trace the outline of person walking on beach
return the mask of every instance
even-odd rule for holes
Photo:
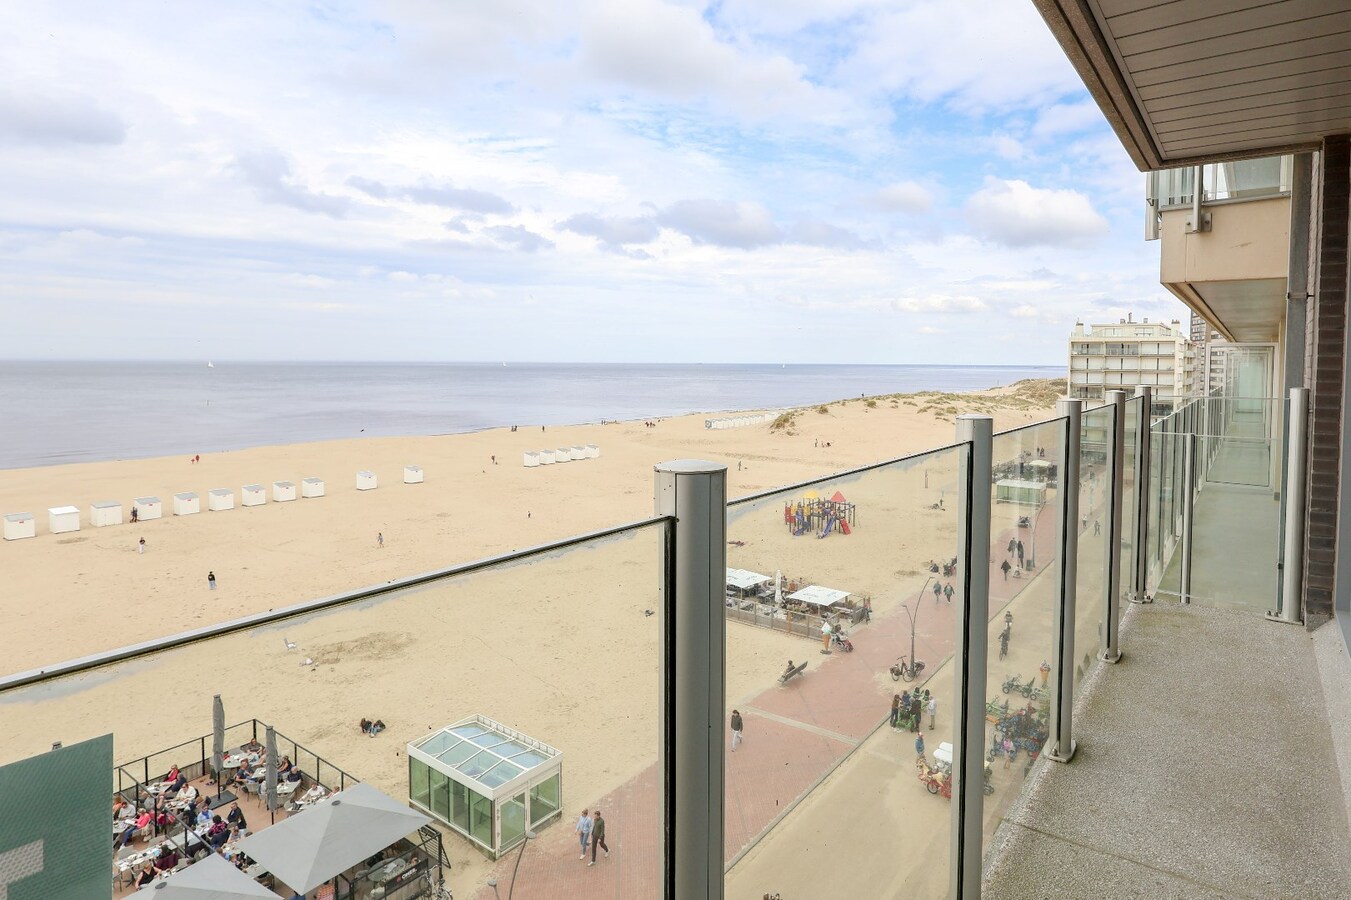
[[[209,589],[213,591],[216,590],[216,578],[213,571],[209,571],[207,578]]]
[[[384,545],[384,540],[382,532],[377,532],[377,544],[378,548],[382,549]]]
[[[146,546],[146,542],[143,537],[139,539],[138,546],[138,554],[144,554]]]
[[[954,592],[951,582],[944,586],[944,595],[948,604],[951,604],[952,598]]]
[[[933,587],[933,592],[936,603],[940,602],[942,597],[942,585],[939,581],[935,580]]]
[[[579,859],[585,859],[586,852],[592,831],[592,821],[589,815],[589,811],[584,809],[575,826],[575,831],[578,835],[581,852]]]
[[[1008,560],[1004,560],[1001,565],[1000,568],[1003,574],[1004,580],[1007,582],[1009,573],[1012,568]]]
[[[608,846],[605,841],[605,821],[599,808],[593,814],[591,837],[591,861],[587,863],[589,867],[595,864],[597,847],[603,850],[607,859],[609,855]]]
[[[130,512],[130,523],[135,524],[138,522],[138,509],[136,506],[132,506]]]
[[[733,709],[730,719],[730,725],[732,734],[731,747],[732,752],[736,752],[737,747],[742,740],[743,726],[743,722],[742,717],[738,710]]]

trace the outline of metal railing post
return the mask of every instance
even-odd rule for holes
[[[1152,415],[1152,387],[1143,385],[1137,387],[1137,397],[1141,398],[1141,409],[1134,425],[1136,430],[1134,503],[1131,602],[1136,603],[1153,602],[1147,591],[1149,514],[1150,430]]]
[[[1119,625],[1121,594],[1121,568],[1124,491],[1125,432],[1130,423],[1126,422],[1127,398],[1124,391],[1109,391],[1106,398],[1113,407],[1114,413],[1108,445],[1107,486],[1109,492],[1108,503],[1109,550],[1104,561],[1106,568],[1105,576],[1106,594],[1104,606],[1105,625],[1101,637],[1100,660],[1114,664],[1120,660]]]
[[[1196,436],[1189,432],[1183,435],[1183,454],[1182,489],[1179,493],[1182,498],[1181,555],[1180,585],[1179,590],[1181,603],[1190,604],[1192,566],[1194,513],[1196,494],[1194,486]]]
[[[666,584],[660,626],[659,758],[662,783],[660,802],[663,831],[663,895],[669,899],[723,900],[724,888],[724,732],[726,632],[725,595],[726,567],[726,465],[703,461],[679,460],[655,466],[655,503],[657,513],[676,519],[665,549]]]
[[[978,900],[981,893],[984,779],[985,706],[989,625],[989,579],[993,419],[987,415],[964,415],[956,418],[957,440],[970,446],[959,479],[958,534],[964,541],[965,554],[963,570],[966,582],[960,614],[955,618],[954,663],[954,685],[957,721],[953,736],[953,787],[951,805],[952,851],[949,895],[956,900]]]
[[[1283,569],[1283,579],[1279,613],[1267,612],[1267,619],[1293,624],[1302,624],[1303,559],[1305,538],[1306,472],[1309,389],[1298,387],[1290,389],[1287,433]]]
[[[1075,663],[1075,606],[1077,598],[1077,558],[1080,527],[1079,496],[1083,401],[1079,399],[1059,399],[1055,414],[1066,418],[1065,452],[1059,475],[1059,537],[1060,541],[1059,600],[1053,615],[1053,637],[1055,641],[1054,671],[1056,676],[1055,695],[1051,704],[1050,734],[1053,741],[1047,749],[1047,756],[1054,761],[1067,762],[1073,757],[1076,748],[1072,731],[1073,683]]]

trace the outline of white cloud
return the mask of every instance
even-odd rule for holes
[[[1104,124],[1103,113],[1092,100],[1084,100],[1076,103],[1058,104],[1040,110],[1032,133],[1040,138],[1050,138],[1069,133],[1079,132]]]
[[[868,198],[868,205],[889,212],[921,213],[929,210],[933,201],[932,193],[922,185],[914,181],[901,181],[889,185],[877,191]]]
[[[988,177],[983,187],[969,198],[966,207],[967,219],[976,232],[998,243],[1013,247],[1083,245],[1108,232],[1108,222],[1095,211],[1087,197],[1075,190],[1034,188],[1023,180],[1005,180]]]
[[[697,244],[710,244],[725,247],[748,249],[779,243],[784,236],[765,207],[756,202],[742,202],[736,203],[712,200],[686,200],[675,203],[657,216],[657,223],[686,235]]]
[[[1040,314],[1037,308],[1029,304],[1022,304],[1009,310],[1009,315],[1016,318],[1035,318]]]
[[[127,129],[120,116],[102,107],[91,97],[79,94],[53,93],[49,90],[27,87],[21,91],[12,89],[0,88],[0,144],[10,143],[46,146],[66,144],[115,145],[124,142]]]
[[[906,312],[929,313],[963,313],[980,312],[988,309],[988,304],[980,298],[972,296],[934,294],[913,297],[899,298],[892,303],[896,309]]]

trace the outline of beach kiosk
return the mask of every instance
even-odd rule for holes
[[[523,455],[523,463],[524,467],[538,467],[540,463],[539,453],[534,451],[526,451]]]
[[[359,471],[356,475],[356,489],[361,491],[377,489],[377,479],[375,473],[366,469],[365,471]]]
[[[241,489],[241,505],[245,507],[263,506],[266,502],[266,493],[264,487],[260,484],[252,484],[250,485],[244,485]]]
[[[297,499],[296,487],[293,481],[275,481],[272,486],[272,496],[274,502],[286,502],[293,501]]]
[[[307,477],[302,480],[301,493],[303,498],[316,498],[325,496],[325,482],[321,479],[317,477]]]
[[[80,514],[78,508],[71,506],[49,508],[49,531],[53,534],[72,532],[80,530]]]
[[[138,521],[145,521],[162,518],[163,513],[162,503],[158,497],[143,497],[132,500],[132,507],[136,512]]]
[[[1004,479],[996,482],[996,502],[1040,507],[1046,503],[1046,483],[1039,481],[1012,479]]]
[[[200,512],[200,500],[198,496],[195,492],[182,492],[174,495],[173,506],[174,516],[183,516],[197,514]]]
[[[423,471],[421,467],[416,465],[406,465],[404,468],[404,484],[412,484],[423,483],[424,479]]]
[[[553,450],[542,450],[538,452],[538,456],[540,465],[551,465],[555,463],[555,455]]]
[[[586,457],[590,459],[599,458],[600,452],[597,444],[587,444],[585,447]]]
[[[235,496],[232,489],[227,489],[221,488],[208,490],[208,511],[224,511],[233,509],[235,506]]]
[[[4,530],[3,535],[5,540],[16,540],[35,537],[36,531],[36,525],[35,516],[30,513],[7,514],[4,519]]]
[[[438,820],[496,858],[524,841],[527,830],[535,830],[561,815],[561,778],[562,752],[484,716],[469,717],[407,744],[410,804]]]
[[[121,503],[116,501],[104,501],[90,504],[90,524],[94,527],[105,527],[119,525],[123,523],[123,513]]]

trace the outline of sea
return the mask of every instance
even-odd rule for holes
[[[864,365],[464,363],[269,363],[220,361],[194,362],[0,361],[0,469],[196,453],[356,437],[454,434],[513,425],[560,425],[808,405],[859,396],[926,390],[960,391],[986,389],[1023,379],[1064,377],[1064,367]]]

